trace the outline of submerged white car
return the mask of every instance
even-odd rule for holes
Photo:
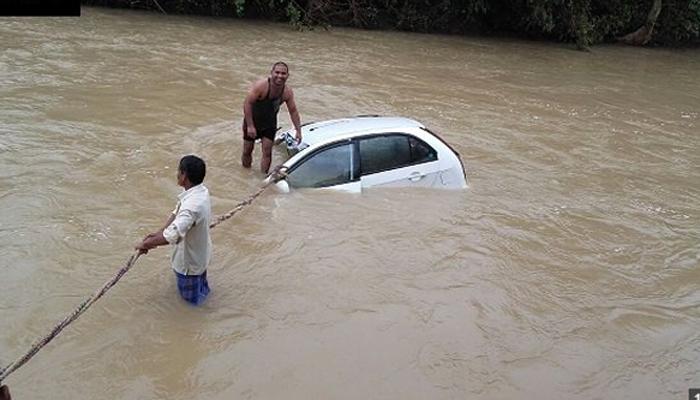
[[[367,187],[421,187],[455,189],[468,188],[467,179],[459,154],[443,140],[420,123],[412,119],[397,117],[360,116],[305,124],[302,128],[303,142],[296,143],[294,129],[278,134],[275,143],[285,143],[291,158],[278,167],[287,173],[286,178],[276,183],[280,191],[287,192],[292,188],[327,188],[355,192],[360,192]]]

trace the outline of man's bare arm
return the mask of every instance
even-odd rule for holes
[[[136,249],[140,250],[142,254],[145,254],[151,249],[158,246],[168,244],[163,235],[163,231],[175,220],[175,214],[171,214],[170,216],[162,228],[158,231],[149,234],[143,239],[141,243],[136,245]]]
[[[139,244],[135,248],[140,251],[141,254],[146,254],[149,250],[162,245],[167,245],[168,243],[163,234],[163,231],[160,231],[149,235]]]
[[[256,130],[254,125],[252,109],[253,105],[260,96],[260,92],[261,92],[264,81],[258,81],[252,86],[247,95],[244,101],[244,117],[247,129],[246,133],[249,137],[251,133],[254,138],[256,134]]]
[[[175,218],[175,214],[170,214],[170,216],[166,222],[160,230],[161,233],[164,229],[165,229],[173,222]]]
[[[289,94],[286,102],[289,114],[293,124],[296,131],[296,136],[297,142],[301,142],[302,138],[300,117],[294,98],[293,90],[289,87]]]

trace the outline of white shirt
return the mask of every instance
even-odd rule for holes
[[[210,261],[212,244],[209,233],[209,227],[211,216],[211,208],[209,190],[202,184],[194,186],[178,195],[179,200],[173,212],[175,219],[163,232],[164,238],[171,244],[175,245],[171,258],[172,268],[177,272],[184,275],[199,275],[205,272]]]

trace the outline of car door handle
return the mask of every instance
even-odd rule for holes
[[[418,181],[424,177],[426,175],[421,174],[421,173],[416,171],[416,172],[411,173],[409,176],[409,180],[412,181]]]

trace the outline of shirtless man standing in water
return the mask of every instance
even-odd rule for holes
[[[261,171],[267,174],[270,167],[274,140],[277,129],[277,116],[281,103],[286,103],[290,117],[296,131],[296,138],[299,143],[302,139],[301,134],[300,117],[295,103],[292,89],[285,84],[289,76],[289,68],[285,62],[276,62],[272,67],[270,75],[267,79],[262,79],[254,83],[246,96],[244,104],[244,118],[242,126],[244,144],[242,158],[242,165],[246,168],[251,168],[253,147],[257,138],[261,138],[262,146]]]

